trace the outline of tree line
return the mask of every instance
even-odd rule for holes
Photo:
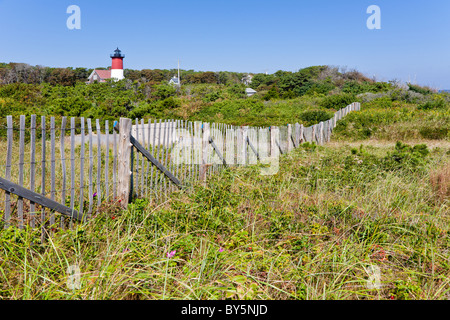
[[[57,68],[41,66],[34,66],[24,63],[17,63],[12,62],[8,63],[0,63],[0,84],[24,83],[27,84],[38,84],[47,83],[51,85],[73,86],[79,82],[86,82],[89,76],[94,69],[81,67],[73,68],[74,67],[61,68]],[[216,72],[208,71],[180,70],[180,77],[183,84],[238,84],[247,73],[230,72],[224,71]],[[124,74],[125,78],[140,83],[160,84],[169,81],[173,76],[177,76],[179,70],[175,69],[146,69],[140,70],[128,69],[124,69]],[[105,70],[106,68],[101,67],[96,69],[101,70]]]
[[[340,93],[358,94],[368,92],[383,92],[393,88],[395,83],[378,82],[365,76],[356,70],[347,70],[329,66],[311,66],[294,72],[280,70],[272,74],[255,73],[249,86],[254,89],[264,94],[264,100],[280,99],[289,99],[306,95],[326,95]],[[78,83],[86,82],[93,69],[79,67],[57,68],[38,66],[32,66],[25,63],[0,63],[0,84],[24,83],[29,84],[45,84],[65,86],[74,86]],[[245,73],[222,71],[218,72],[206,71],[180,70],[181,85],[194,84],[214,84],[231,86],[242,85],[244,77],[249,74]],[[145,69],[141,70],[125,69],[124,75],[128,82],[137,85],[144,85],[149,88],[155,85],[167,84],[171,78],[178,75],[178,69]]]

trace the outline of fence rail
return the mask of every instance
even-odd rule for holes
[[[103,207],[104,202],[113,202],[125,206],[136,197],[144,197],[157,201],[165,200],[172,191],[189,185],[196,181],[207,181],[208,177],[227,167],[249,165],[287,153],[305,142],[327,143],[338,121],[352,111],[360,111],[360,103],[353,103],[334,114],[332,119],[307,127],[297,123],[279,127],[273,126],[264,128],[178,120],[134,120],[123,118],[112,127],[109,122],[82,118],[62,118],[60,127],[56,127],[54,117],[47,118],[42,115],[39,124],[35,115],[30,117],[20,116],[19,127],[15,127],[11,116],[7,116],[7,127],[0,129],[6,131],[6,139],[0,138],[0,147],[5,151],[0,154],[0,211],[5,229],[14,224],[20,228],[27,225],[53,228],[71,226],[74,219],[89,218]],[[61,213],[58,223],[54,212]]]

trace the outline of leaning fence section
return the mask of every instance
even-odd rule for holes
[[[7,228],[13,225],[22,228],[26,226],[42,228],[43,232],[71,226],[74,222],[90,218],[110,203],[125,206],[136,198],[146,198],[157,202],[167,200],[173,191],[187,188],[197,181],[207,182],[208,177],[227,167],[251,165],[289,152],[305,142],[323,144],[329,141],[338,121],[352,111],[360,111],[360,103],[354,103],[337,111],[331,119],[308,127],[297,123],[284,126],[258,127],[240,126],[196,121],[122,118],[114,123],[86,118],[49,117],[21,116],[17,120],[8,115],[5,127],[0,128],[0,186],[0,211],[3,227]]]

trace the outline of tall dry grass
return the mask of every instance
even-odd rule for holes
[[[449,199],[450,195],[450,160],[442,166],[438,168],[434,169],[430,172],[430,182],[437,201],[439,202],[443,202]]]

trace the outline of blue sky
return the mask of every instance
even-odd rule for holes
[[[450,89],[450,0],[341,0],[175,0],[167,1],[69,0],[0,0],[0,62],[23,62],[31,64],[58,67],[107,67],[110,63],[109,55],[118,46],[126,56],[124,63],[126,68],[136,69],[175,68],[180,58],[181,68],[206,71],[273,72],[280,70],[294,71],[312,65],[330,65],[357,69],[369,76],[385,81],[395,79],[433,86],[438,89]],[[65,24],[69,16],[66,12],[69,5],[78,5],[81,10],[81,30],[69,30]],[[381,30],[369,30],[365,24],[370,15],[365,12],[370,5],[378,5],[381,10]]]

